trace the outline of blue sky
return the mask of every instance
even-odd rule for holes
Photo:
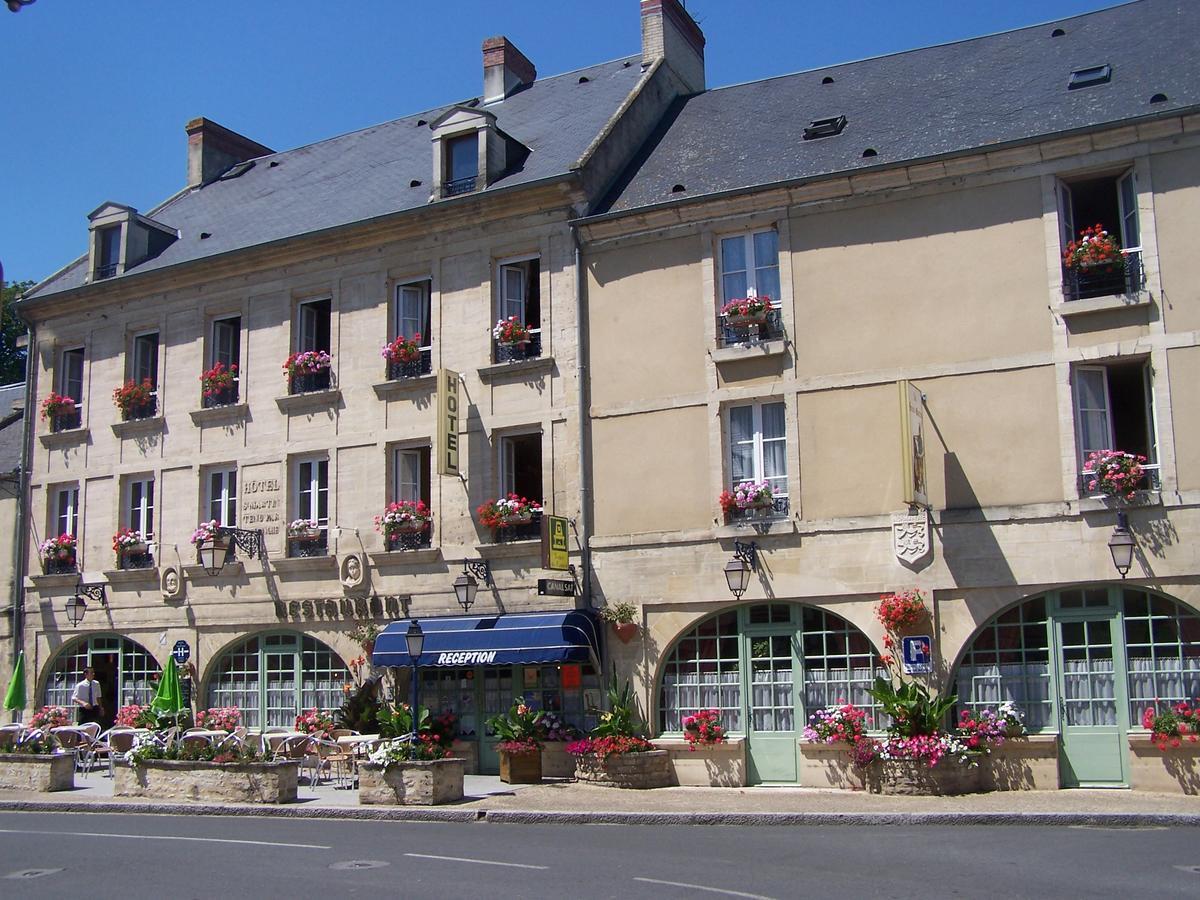
[[[0,69],[6,74],[0,96],[3,160],[0,166],[0,259],[8,281],[44,278],[85,251],[87,212],[109,199],[147,211],[183,186],[186,172],[185,121],[203,115],[280,151],[480,93],[482,81],[481,42],[488,35],[505,34],[548,76],[640,51],[638,0],[511,0],[501,3],[466,0],[436,4],[380,0],[39,0],[15,15],[0,7]],[[1115,5],[1105,0],[1007,0],[1003,3],[863,0],[828,4],[807,0],[691,0],[686,4],[705,32],[708,85],[721,86],[1034,24]]]

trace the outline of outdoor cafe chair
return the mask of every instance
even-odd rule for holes
[[[328,771],[339,787],[343,786],[350,773],[350,767],[352,763],[352,756],[348,751],[333,740],[313,738],[313,746],[317,760],[316,777],[319,782],[321,772]]]
[[[16,744],[21,735],[24,731],[26,726],[20,723],[14,723],[0,727],[0,747],[11,747]]]
[[[306,768],[310,770],[309,781],[310,786],[316,786],[316,770],[319,764],[319,758],[313,745],[315,739],[308,735],[291,735],[285,737],[274,752],[273,759],[278,760],[290,760],[299,761],[301,774]]]
[[[127,755],[133,748],[134,742],[139,732],[132,728],[121,726],[114,726],[102,735],[93,748],[93,763],[96,756],[103,754],[107,756],[109,776],[112,779],[115,763],[125,763]]]
[[[185,734],[179,738],[178,742],[181,748],[186,748],[193,747],[198,749],[210,747],[215,742],[212,734],[202,733],[195,734]]]

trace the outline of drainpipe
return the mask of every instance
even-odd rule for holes
[[[33,411],[35,407],[34,380],[36,341],[36,328],[18,311],[17,315],[24,321],[27,327],[27,344],[22,443],[19,478],[19,494],[15,526],[16,536],[12,569],[12,639],[11,658],[13,666],[24,644],[24,612],[25,606],[24,581],[28,559],[28,529],[30,498],[30,474],[34,421]],[[26,684],[30,683],[30,661],[26,661]],[[33,672],[33,682],[36,683],[36,672]]]
[[[584,275],[582,263],[582,253],[578,229],[572,223],[571,228],[574,250],[576,333],[576,363],[578,418],[580,525],[578,534],[581,550],[581,567],[583,578],[583,608],[592,609],[591,551],[590,546],[592,497],[589,447],[587,426],[589,405],[587,352],[585,314]]]

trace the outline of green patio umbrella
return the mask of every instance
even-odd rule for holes
[[[153,711],[161,715],[177,717],[184,711],[184,706],[176,662],[173,656],[168,658],[168,663],[150,706]]]
[[[25,669],[25,659],[23,649],[18,655],[10,681],[4,699],[4,708],[19,714],[24,708],[26,704]]]

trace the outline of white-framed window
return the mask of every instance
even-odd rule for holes
[[[784,402],[764,402],[728,407],[729,463],[730,486],[746,481],[764,481],[772,486],[774,497],[786,497],[788,493],[786,421],[786,411]]]
[[[444,176],[443,195],[449,197],[475,190],[479,173],[478,168],[479,139],[476,131],[471,133],[447,138],[444,144],[445,171]]]
[[[154,331],[141,333],[134,336],[132,343],[129,377],[139,384],[148,379],[154,392],[157,392],[158,382],[159,333]]]
[[[122,225],[118,224],[97,229],[95,237],[96,243],[96,262],[95,277],[99,279],[111,277],[117,274],[120,263],[120,258],[122,235]]]
[[[54,490],[54,497],[52,510],[53,520],[51,527],[54,536],[67,534],[78,537],[79,505],[79,489],[77,485],[60,486]]]
[[[84,347],[74,347],[65,349],[61,352],[58,376],[58,391],[61,395],[69,397],[75,401],[77,408],[82,404],[84,376]]]
[[[236,467],[224,467],[208,470],[206,481],[206,506],[208,519],[217,521],[219,525],[234,528],[238,526],[237,507],[237,488],[238,476]]]
[[[1148,459],[1153,481],[1157,476],[1157,462],[1152,390],[1152,374],[1148,359],[1137,359],[1101,364],[1080,365],[1073,368],[1072,379],[1077,451],[1080,471],[1085,471],[1088,454],[1102,450],[1116,450],[1143,455]]]
[[[330,328],[332,304],[329,298],[307,301],[299,304],[297,310],[297,325],[296,348],[297,352],[318,351],[331,352],[331,341]]]
[[[499,307],[498,311],[500,319],[515,316],[532,331],[540,331],[540,259],[536,256],[527,258],[502,261],[498,268],[499,277],[498,294]]]
[[[774,306],[778,306],[780,298],[780,284],[778,254],[778,235],[774,227],[721,238],[719,258],[720,270],[720,307],[732,300],[746,298],[752,289],[757,295],[770,297]]]
[[[327,528],[329,520],[328,513],[328,460],[324,458],[297,459],[294,463],[295,503],[295,518],[315,520],[321,529]]]
[[[215,319],[212,323],[212,328],[210,358],[209,362],[210,366],[219,363],[231,370],[235,365],[240,369],[241,316],[231,316]]]
[[[125,482],[124,499],[124,525],[136,531],[141,531],[148,541],[152,539],[154,531],[154,509],[155,483],[153,475],[129,477]]]
[[[393,314],[393,337],[403,336],[411,340],[418,333],[421,337],[421,349],[428,349],[432,344],[432,336],[430,327],[431,297],[431,282],[427,280],[421,280],[396,285]]]
[[[1139,290],[1144,284],[1140,225],[1138,215],[1136,176],[1133,168],[1114,174],[1058,180],[1058,196],[1061,250],[1065,251],[1070,243],[1078,239],[1083,230],[1098,224],[1111,236],[1119,240],[1121,252],[1125,259],[1124,269],[1102,266],[1089,269],[1067,270],[1064,275],[1064,297],[1069,300],[1121,294]]]
[[[499,443],[500,495],[513,493],[539,503],[543,503],[542,460],[542,436],[540,432],[507,435],[501,437]]]
[[[419,447],[400,447],[393,450],[392,470],[393,474],[392,501],[423,501],[428,505],[430,501],[430,449],[427,445]]]

